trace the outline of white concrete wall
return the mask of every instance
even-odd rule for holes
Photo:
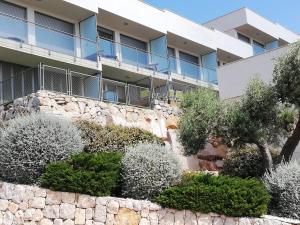
[[[98,4],[99,0],[85,0],[87,1],[83,0],[63,0],[72,4],[88,10],[93,12],[98,13]]]
[[[153,7],[147,4],[140,1],[134,0],[98,0],[98,7],[109,12],[125,18],[153,29],[163,33],[167,33],[164,21],[164,11]]]
[[[269,51],[263,54],[244,59],[219,67],[217,71],[218,75],[219,87],[220,95],[221,99],[228,99],[235,98],[241,96],[246,87],[250,80],[256,76],[258,76],[266,82],[271,82],[274,65],[274,59],[287,52],[288,46]]]
[[[253,54],[253,50],[252,46],[244,42],[234,38],[234,37],[228,35],[217,30],[214,30],[214,41],[218,49],[220,49],[242,58],[246,58],[252,56]]]
[[[299,35],[289,30],[284,27],[265,18],[259,15],[251,10],[247,8],[242,8],[232,12],[225,15],[212,20],[204,24],[204,26],[212,28],[225,32],[239,27],[247,24],[252,26],[260,30],[277,39],[281,39],[289,43],[292,43],[299,39]]]

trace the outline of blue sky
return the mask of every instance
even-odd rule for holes
[[[170,10],[178,14],[188,18],[196,22],[201,23],[205,22],[209,20],[245,6],[274,22],[280,23],[282,25],[299,34],[300,34],[300,0],[145,0],[145,2],[157,7]]]

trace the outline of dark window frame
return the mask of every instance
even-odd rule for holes
[[[251,44],[251,40],[250,37],[247,36],[238,32],[237,35],[239,40],[240,40],[249,44]]]

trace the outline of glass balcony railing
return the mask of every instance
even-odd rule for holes
[[[181,59],[180,61],[181,73],[183,76],[194,79],[199,80],[201,79],[200,74],[200,66],[196,64],[186,61]]]
[[[10,17],[4,14],[0,14],[0,37],[15,41],[17,41],[21,43],[27,43],[27,22],[19,18],[15,17]]]
[[[26,43],[48,50],[61,53],[72,56],[94,61],[98,61],[98,57],[108,58],[119,61],[123,63],[150,70],[166,74],[170,72],[178,74],[184,77],[216,84],[216,71],[214,70],[203,68],[200,66],[184,60],[173,57],[166,57],[139,49],[134,47],[119,43],[110,40],[99,38],[94,41],[90,40],[71,34],[66,33],[12,16],[6,14],[0,13],[0,37],[22,43]],[[28,30],[33,31],[35,36],[30,43],[28,41]],[[78,55],[76,50],[79,46],[82,54]]]
[[[43,48],[62,53],[69,55],[75,56],[75,48],[76,50],[75,43],[75,37],[71,34],[69,34],[54,30],[43,26],[37,25],[35,25],[36,43],[37,46]]]
[[[186,78],[192,78],[190,79],[200,80],[214,84],[217,84],[217,79],[216,70],[202,67],[201,66],[185,60],[175,58],[171,56],[165,57],[138,49],[131,46],[126,45],[114,42],[115,41],[99,38],[99,45],[100,57],[116,60],[131,65],[142,68],[149,69],[160,72],[165,73],[171,72],[179,74]],[[177,60],[180,65],[177,65]]]

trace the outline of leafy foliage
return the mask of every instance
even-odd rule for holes
[[[217,94],[211,90],[207,89],[199,89],[186,95],[185,95],[181,105],[185,112],[180,121],[180,140],[182,144],[185,148],[185,154],[190,155],[197,154],[199,150],[204,149],[206,143],[209,136],[214,134],[215,129],[217,126],[223,110],[222,104],[219,100]]]
[[[266,173],[263,180],[268,190],[272,197],[269,209],[271,214],[278,216],[291,218],[300,219],[300,165],[296,162],[291,162],[289,163],[284,163],[280,164],[277,168],[270,171],[270,173]]]
[[[147,131],[137,128],[129,128],[118,126],[108,126],[104,127],[96,123],[83,120],[79,120],[76,124],[82,132],[82,137],[85,142],[85,152],[97,152],[101,151],[120,152],[124,152],[126,146],[133,146],[140,143],[157,143],[163,145],[165,144],[162,139],[158,137]]]
[[[73,192],[87,194],[97,196],[104,196],[113,195],[116,193],[119,182],[120,173],[121,157],[121,153],[105,153],[83,153],[73,156],[68,160],[56,163],[53,163],[47,166],[45,172],[41,178],[41,184],[43,187],[58,191]]]
[[[0,133],[0,178],[6,181],[31,184],[36,182],[42,171],[47,164],[53,162],[66,159],[71,155],[82,151],[83,147],[79,130],[69,121],[60,119],[56,117],[44,114],[36,114],[35,113],[22,117],[18,117],[9,121]]]
[[[163,190],[178,181],[181,173],[181,168],[179,161],[173,152],[165,147],[160,145],[154,144],[141,144],[134,147],[129,148],[126,152],[124,157],[122,161],[122,195],[126,197],[141,199],[151,199]]]
[[[163,192],[155,199],[157,203],[161,204],[162,206],[182,210],[191,210],[197,212],[208,213],[212,212],[229,216],[239,217],[244,216],[250,216],[257,217],[266,214],[270,197],[264,185],[259,181],[255,179],[248,179],[232,178],[225,176],[216,176],[199,174],[201,175],[188,175],[184,177],[182,182],[178,185],[167,189]]]
[[[248,145],[241,149],[232,149],[229,153],[224,161],[224,165],[223,167],[222,174],[236,177],[245,178],[261,178],[264,174],[264,168],[262,162],[262,156],[258,149],[254,146],[252,145]],[[278,156],[278,152],[272,151],[274,152],[271,152],[273,160],[274,162]]]
[[[300,107],[300,41],[294,45],[288,53],[278,58],[275,64],[275,67],[273,72],[275,88],[281,101],[296,105],[298,107]]]

